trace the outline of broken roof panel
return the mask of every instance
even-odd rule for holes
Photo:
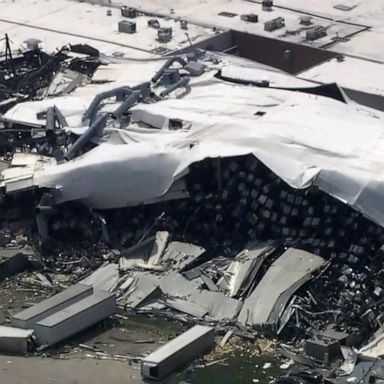
[[[23,103],[17,104],[3,115],[2,120],[18,124],[23,124],[32,127],[42,127],[46,125],[46,119],[39,119],[38,114],[46,112],[49,107],[56,106],[64,115],[69,125],[74,126],[80,125],[82,116],[86,109],[87,101],[82,98],[71,95],[72,96],[64,96],[53,98],[49,98],[39,101],[28,101]]]
[[[198,303],[193,302],[189,300],[185,300],[177,298],[166,298],[165,302],[167,306],[178,311],[201,319],[205,317],[208,313],[209,312],[207,308],[203,306],[202,306]]]
[[[149,300],[157,291],[158,293],[160,278],[152,274],[144,272],[136,272],[133,276],[133,281],[130,276],[128,277],[130,284],[123,296],[122,302],[128,306],[128,307],[135,308]]]
[[[95,288],[108,291],[113,291],[116,287],[119,280],[119,273],[118,264],[114,263],[106,264],[95,271],[92,274],[81,281],[82,284],[87,285],[93,286]]]
[[[243,303],[239,300],[227,297],[223,293],[219,292],[214,292],[205,290],[201,290],[203,291],[193,293],[190,298],[191,302],[199,305],[202,307],[207,309],[209,317],[216,321],[231,320],[235,319],[239,313],[242,307]]]
[[[318,256],[295,248],[290,248],[272,264],[251,295],[245,301],[238,319],[241,324],[246,325],[254,325],[275,324],[276,317],[273,315],[274,311],[282,312],[294,289],[298,288],[311,278],[314,272],[326,264],[325,260]],[[284,295],[284,301],[280,298]],[[290,295],[285,295],[286,291]]]
[[[250,246],[237,255],[225,271],[226,278],[221,278],[218,284],[221,288],[228,290],[228,294],[231,298],[239,295],[240,291],[247,291],[252,284],[255,277],[261,266],[267,257],[276,249],[276,245],[273,243],[268,243],[266,244],[255,244]]]
[[[172,266],[172,268],[176,269],[181,271],[187,268],[195,261],[201,256],[205,253],[205,249],[199,246],[190,243],[186,243],[175,241],[169,243],[162,257],[161,258],[161,262]]]
[[[189,297],[192,293],[197,292],[201,285],[200,279],[189,280],[179,273],[174,271],[172,271],[163,277],[160,282],[160,287],[163,293],[172,297],[178,297],[180,298]]]

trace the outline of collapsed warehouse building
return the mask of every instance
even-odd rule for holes
[[[85,109],[75,94],[19,104],[3,115],[4,128],[16,124],[32,132],[38,123],[40,129],[54,132],[56,136],[64,135],[68,141],[59,142],[50,156],[43,156],[32,146],[14,145],[4,166],[2,186],[5,200],[27,193],[39,198],[36,203],[38,222],[52,222],[61,206],[75,201],[96,212],[106,211],[107,224],[119,219],[117,210],[132,210],[134,216],[122,211],[128,218],[127,231],[136,220],[138,228],[145,220],[145,211],[151,216],[156,211],[149,204],[169,209],[171,216],[181,216],[181,221],[188,221],[181,235],[195,232],[194,239],[212,248],[215,238],[221,246],[220,252],[238,251],[249,240],[287,239],[327,258],[338,257],[333,250],[341,248],[347,260],[352,255],[358,256],[370,250],[377,252],[383,241],[382,218],[379,196],[374,200],[379,182],[374,169],[380,130],[381,113],[357,105],[343,97],[335,100],[332,86],[330,97],[318,95],[327,91],[278,72],[270,72],[271,82],[268,88],[258,82],[269,70],[247,62],[217,54],[208,54],[199,60],[196,54],[156,64],[159,71],[148,82],[122,87],[109,84]],[[244,79],[249,85],[239,84],[234,73],[248,64],[252,79]],[[49,126],[56,110],[63,119],[80,126]],[[130,246],[140,239],[136,237],[121,233],[119,246]],[[166,212],[153,227],[179,225],[168,221]],[[364,132],[364,142],[359,134],[361,125],[369,126],[369,132]],[[118,227],[122,232],[124,227],[118,222],[111,229],[111,237],[119,237],[112,232]],[[361,233],[361,239],[351,233]],[[338,126],[329,123],[338,120]],[[193,72],[198,67],[198,76]]]
[[[35,247],[38,258],[29,264],[46,268],[54,279],[55,272],[75,275],[74,281],[117,293],[120,308],[182,320],[216,324],[219,329],[237,333],[252,340],[261,329],[297,341],[330,329],[355,335],[357,346],[382,326],[384,282],[383,255],[384,227],[381,172],[382,112],[352,102],[336,84],[321,86],[256,63],[222,54],[198,51],[157,60],[134,63],[116,58],[104,63],[91,47],[83,48],[75,68],[69,53],[60,51],[59,58],[45,59],[58,66],[47,75],[26,74],[13,89],[7,82],[6,99],[20,93],[20,84],[35,83],[38,75],[40,88],[8,104],[2,117],[1,176],[1,244],[5,250],[16,244],[15,236],[22,230],[25,244]],[[13,70],[7,57],[7,70]]]

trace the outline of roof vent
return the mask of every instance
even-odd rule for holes
[[[356,4],[337,4],[333,7],[336,9],[344,11],[350,11],[356,7],[358,5]]]
[[[311,16],[303,15],[304,16],[300,16],[299,21],[301,25],[303,25],[308,26],[312,24],[312,18]]]
[[[228,17],[232,18],[236,16],[237,16],[237,14],[232,12],[223,11],[217,14],[221,16]]]
[[[27,45],[27,49],[30,50],[35,50],[39,49],[39,45],[42,41],[38,39],[32,38],[26,40],[23,42]]]

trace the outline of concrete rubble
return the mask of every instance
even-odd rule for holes
[[[12,327],[0,327],[0,351],[23,353],[50,347],[108,317],[142,314],[190,324],[203,331],[203,345],[184,360],[160,368],[161,358],[170,357],[174,342],[141,360],[143,376],[161,379],[180,365],[194,359],[214,344],[214,332],[222,337],[222,348],[233,335],[253,341],[262,334],[280,339],[282,355],[296,363],[277,383],[303,383],[382,382],[384,378],[384,316],[384,226],[383,181],[376,175],[382,169],[381,150],[383,113],[352,102],[336,84],[318,86],[279,71],[227,55],[195,49],[147,63],[149,75],[131,82],[119,77],[119,71],[129,71],[127,62],[106,56],[89,45],[67,45],[51,56],[36,46],[12,58],[9,40],[6,36],[6,58],[0,62],[0,215],[0,280],[16,286],[47,287],[53,296],[11,317]],[[95,80],[107,68],[116,70],[117,76],[103,81]],[[159,31],[160,41],[166,32],[153,21],[147,25]],[[362,126],[371,127],[366,137],[360,132]],[[135,19],[130,9],[125,9],[129,18]],[[127,20],[123,28],[134,28]]]

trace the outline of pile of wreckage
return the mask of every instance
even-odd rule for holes
[[[155,315],[186,322],[213,325],[228,338],[234,333],[253,341],[261,331],[288,340],[300,353],[285,350],[281,353],[301,364],[320,367],[322,373],[295,371],[280,382],[319,382],[335,373],[323,367],[345,359],[341,370],[347,375],[357,375],[353,369],[372,370],[377,360],[359,360],[353,351],[383,326],[384,292],[384,218],[381,170],[382,113],[350,102],[336,85],[316,86],[272,69],[229,56],[198,51],[153,63],[155,76],[145,81],[93,81],[92,76],[99,66],[128,67],[128,63],[104,63],[88,46],[86,59],[72,59],[63,50],[47,59],[37,72],[25,53],[22,62],[33,68],[21,76],[22,63],[6,56],[5,99],[28,88],[23,87],[38,75],[43,92],[33,92],[20,99],[3,115],[1,136],[1,234],[2,276],[11,277],[8,254],[22,255],[30,268],[38,268],[55,284],[57,275],[73,275],[72,282],[92,286],[95,291],[113,293],[120,311]],[[88,86],[96,87],[98,93],[79,102],[78,92]],[[69,83],[62,81],[69,71],[78,71]],[[361,353],[380,347],[370,343]],[[23,269],[19,265],[12,270],[17,273]]]
[[[40,40],[31,38],[25,41],[26,49],[12,50],[10,39],[6,33],[5,37],[0,40],[5,42],[5,53],[0,55],[0,113],[3,113],[16,104],[28,100],[40,100],[48,96],[54,96],[59,93],[64,94],[68,94],[79,85],[87,82],[100,64],[100,54],[95,48],[85,45],[69,45],[51,54],[45,52],[39,48]]]

